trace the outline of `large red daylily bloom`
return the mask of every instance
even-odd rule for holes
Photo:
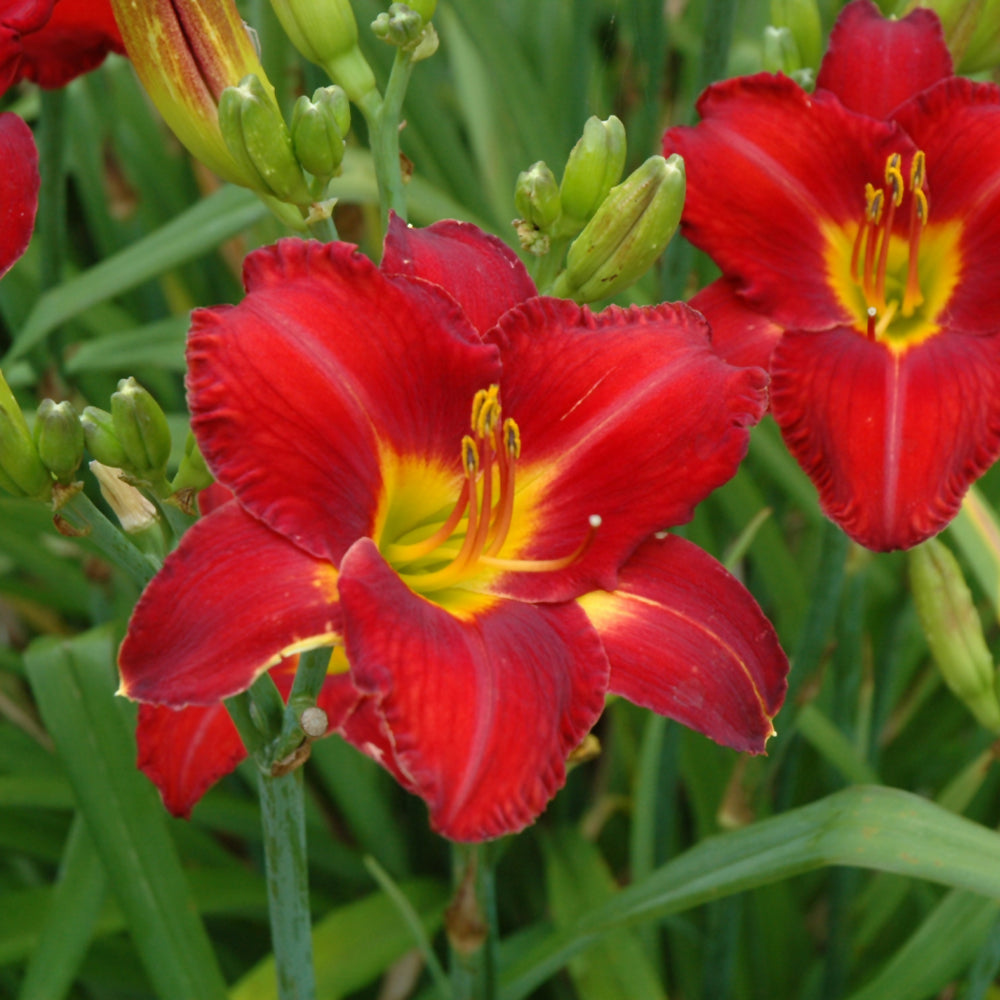
[[[468,224],[442,223],[418,232],[393,219],[380,269],[350,247],[288,240],[250,255],[244,268],[248,294],[241,305],[196,312],[188,346],[191,422],[207,463],[234,498],[195,523],[138,603],[119,656],[124,694],[168,706],[211,706],[245,688],[278,659],[316,644],[334,646],[326,692],[333,728],[427,802],[435,829],[454,839],[481,839],[514,831],[533,821],[564,780],[566,759],[596,721],[611,690],[741,750],[762,752],[785,689],[786,661],[770,625],[745,589],[712,559],[681,537],[653,534],[689,519],[696,503],[733,474],[765,405],[765,372],[728,366],[711,348],[704,320],[685,306],[591,312],[565,300],[541,298],[512,251]],[[140,733],[146,769],[163,788],[182,735],[162,725],[157,733]],[[171,804],[183,812],[197,775],[177,778]]]
[[[40,180],[38,170],[38,157],[31,129],[16,115],[3,112],[0,116],[0,162],[4,165],[0,172],[0,278],[4,275],[24,252],[31,238],[37,209]]]
[[[732,362],[766,365],[771,372],[771,408],[789,449],[815,484],[824,511],[859,543],[877,551],[909,547],[936,533],[954,516],[969,485],[997,459],[1000,441],[1000,89],[954,77],[936,14],[919,8],[901,21],[884,20],[869,0],[856,0],[841,12],[811,97],[786,78],[759,74],[711,86],[699,100],[700,124],[666,132],[664,150],[683,154],[688,168],[688,198],[683,221],[685,235],[715,258],[724,276],[691,302],[708,316],[718,348]]]
[[[60,88],[76,77],[97,67],[111,51],[124,53],[124,46],[108,0],[0,0],[0,94],[22,79],[32,80],[45,88]]]

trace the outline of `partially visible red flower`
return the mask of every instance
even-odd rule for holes
[[[0,277],[5,274],[26,249],[32,234],[37,207],[39,188],[38,158],[31,130],[17,115],[3,112],[0,116],[0,188]]]
[[[44,88],[60,88],[78,76],[97,67],[111,51],[124,53],[124,46],[108,0],[0,0],[0,93],[23,79],[34,81]]]
[[[858,542],[874,550],[907,548],[938,532],[954,516],[968,487],[1000,453],[1000,89],[955,77],[936,14],[920,8],[898,21],[884,19],[870,0],[854,0],[837,20],[812,96],[781,75],[744,77],[713,85],[699,98],[700,124],[667,131],[663,150],[684,155],[689,192],[682,225],[687,236],[714,257],[724,276],[691,302],[709,318],[718,349],[730,360],[770,367],[772,413],[791,452],[814,482],[824,511]]]
[[[243,303],[195,313],[188,351],[191,422],[206,462],[233,500],[216,490],[207,500],[220,503],[193,526],[139,601],[120,652],[123,692],[142,701],[182,708],[174,726],[142,710],[143,766],[181,813],[240,753],[228,735],[218,758],[208,737],[197,755],[187,750],[186,718],[200,736],[225,722],[216,707],[282,658],[318,644],[334,646],[325,694],[333,728],[427,802],[435,829],[456,840],[494,837],[531,823],[565,779],[565,760],[595,723],[611,690],[744,751],[762,752],[784,693],[787,664],[773,630],[745,589],[716,562],[681,537],[653,534],[688,520],[698,502],[733,474],[765,405],[763,371],[730,367],[713,352],[702,318],[682,305],[594,313],[564,300],[541,298],[513,252],[471,226],[451,222],[416,231],[393,219],[380,270],[348,245],[284,241],[247,257]]]

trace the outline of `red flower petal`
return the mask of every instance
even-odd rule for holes
[[[209,467],[250,512],[312,554],[337,563],[351,543],[373,531],[383,486],[380,461],[387,452],[454,467],[460,477],[460,441],[467,429],[473,395],[499,378],[497,349],[482,344],[456,303],[427,283],[388,279],[349,245],[285,240],[247,257],[245,275],[249,294],[238,307],[196,311],[189,341],[189,393],[193,427]]]
[[[383,272],[411,275],[438,284],[457,300],[476,329],[483,333],[495,324],[501,315],[515,305],[538,294],[533,281],[515,253],[497,237],[484,233],[472,224],[451,220],[441,221],[421,230],[410,226],[391,213],[381,268]]]
[[[587,535],[589,516],[598,514],[603,521],[585,555],[559,573],[508,574],[490,589],[524,599],[563,600],[599,587],[614,589],[618,567],[648,533],[690,520],[696,504],[733,475],[748,446],[749,430],[766,409],[765,373],[758,369],[736,369],[724,363],[712,349],[703,319],[683,304],[624,310],[612,307],[597,315],[566,300],[537,298],[509,312],[490,336],[500,344],[504,365],[500,396],[505,414],[519,423],[521,442],[514,520],[529,522],[520,551],[504,549],[501,554],[527,558],[556,558],[572,553]]]
[[[688,303],[690,307],[702,313],[710,325],[712,346],[726,362],[738,367],[748,366],[769,369],[771,353],[783,330],[762,314],[748,307],[735,290],[734,285],[725,278],[720,278],[697,293]]]
[[[961,224],[960,252],[962,269],[959,281],[941,319],[943,325],[972,332],[991,332],[1000,328],[1000,317],[997,310],[997,288],[1000,281],[1000,265],[995,248],[1000,245],[1000,91],[995,85],[977,84],[965,79],[952,78],[926,92],[899,110],[897,119],[926,154],[930,203],[929,222],[956,221]]]
[[[55,6],[50,2],[35,4],[22,2],[13,4],[13,10],[0,12],[0,23],[19,32],[0,42],[0,83],[3,89],[23,79],[29,79],[46,88],[58,88],[64,86],[74,78],[97,67],[110,51],[124,53],[124,47],[108,0],[56,0]],[[42,18],[42,11],[51,9],[51,17]]]
[[[456,840],[479,840],[517,831],[533,821],[565,779],[565,757],[581,741],[602,711],[608,666],[596,634],[575,604],[542,607],[485,598],[488,603],[458,617],[410,592],[383,560],[371,540],[363,539],[343,558],[340,586],[345,625],[345,643],[355,686],[371,695],[390,737],[396,765],[429,806],[432,824],[441,834]]]
[[[828,51],[818,72],[816,88],[833,92],[849,109],[876,118],[887,118],[893,109],[921,91],[952,75],[953,66],[938,16],[930,10],[917,7],[901,20],[884,18],[875,4],[869,0],[855,0],[844,8],[832,30]]]
[[[896,127],[846,111],[829,93],[806,94],[788,78],[760,75],[734,79],[710,87],[697,102],[703,121],[696,126],[670,129],[664,137],[664,154],[678,152],[684,157],[689,181],[683,221],[685,235],[711,255],[751,308],[760,310],[785,329],[825,329],[851,320],[828,281],[823,224],[839,225],[862,217],[865,183],[882,178],[888,154],[912,152],[912,144]]]
[[[899,355],[849,330],[839,329],[821,334],[786,333],[775,350],[772,361],[772,411],[790,450],[816,486],[824,512],[859,543],[873,550],[908,548],[935,534],[954,516],[968,487],[1000,454],[1000,338],[947,333],[937,335]]]
[[[37,207],[39,187],[38,158],[31,130],[17,115],[3,112],[0,116],[0,163],[4,164],[0,172],[0,276],[6,273],[27,247],[32,235]]]
[[[622,570],[619,587],[614,593],[593,592],[579,600],[598,632],[611,663],[610,690],[705,734],[717,742],[740,750],[760,754],[773,731],[771,720],[781,706],[786,692],[788,664],[773,628],[747,590],[717,562],[692,543],[675,536],[647,541]]]
[[[307,646],[310,640],[329,641],[341,631],[336,591],[336,570],[328,563],[317,561],[251,517],[235,503],[229,503],[196,522],[144,592],[133,613],[119,656],[123,693],[134,699],[176,706],[212,704],[247,688],[255,678],[282,656]]]
[[[139,706],[137,734],[139,767],[157,787],[168,810],[174,815],[187,818],[194,806],[209,788],[246,758],[246,750],[224,705],[192,706],[179,709],[144,703]],[[327,714],[330,732],[339,725],[358,700],[358,694],[345,673],[328,677],[317,703]],[[294,678],[296,658],[291,658],[270,671],[283,696],[287,698]]]

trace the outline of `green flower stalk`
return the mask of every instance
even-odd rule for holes
[[[84,433],[77,414],[71,403],[67,401],[57,403],[51,399],[44,399],[38,407],[33,436],[39,459],[58,483],[65,485],[71,482],[82,461],[84,449]]]
[[[980,620],[957,560],[941,542],[933,538],[910,550],[910,575],[915,606],[930,650],[948,687],[969,709],[983,726],[994,732],[1000,731],[1000,702],[998,698],[996,669],[984,638]]]
[[[585,124],[583,134],[571,151],[567,161],[559,191],[565,226],[572,226],[566,235],[572,235],[579,231],[595,213],[614,185],[618,183],[625,165],[627,150],[625,129],[620,120],[614,115],[603,121],[592,115]]]
[[[47,469],[42,463],[22,412],[4,378],[0,372],[0,489],[14,496],[48,500],[52,490],[52,479]]]
[[[284,202],[305,206],[312,200],[301,166],[297,160],[290,135],[273,95],[257,75],[251,74],[241,80],[238,86],[225,88],[221,96],[218,109],[218,121],[226,146],[245,174],[255,178],[254,189]]]
[[[227,87],[236,86],[249,75],[256,75],[276,108],[274,96],[250,36],[232,0],[110,0],[128,54],[146,91],[172,130],[193,155],[224,179],[261,192],[259,176],[232,155],[219,128],[218,103]]]
[[[683,208],[686,183],[683,159],[674,153],[668,160],[659,155],[651,157],[619,185],[611,190],[591,220],[570,247],[565,268],[554,283],[550,293],[582,302],[589,302],[611,296],[633,284],[657,259],[676,230]]]
[[[331,79],[341,86],[353,102],[361,104],[376,86],[373,72],[359,49],[357,24],[349,0],[271,0],[273,9],[287,35],[297,50],[306,58],[325,69]]]

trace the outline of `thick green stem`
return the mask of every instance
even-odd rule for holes
[[[280,1000],[315,1000],[316,992],[312,950],[302,773],[296,770],[279,778],[261,773],[259,779],[261,808],[267,875],[267,884],[272,941]]]
[[[455,844],[452,852],[454,895],[446,915],[446,926],[450,948],[450,966],[453,1000],[495,1000],[497,993],[496,956],[497,938],[493,877],[486,849],[478,844]]]
[[[88,538],[108,560],[121,569],[142,587],[151,580],[159,568],[150,558],[136,547],[129,538],[104,515],[82,491],[67,499],[56,514],[74,529],[86,533]]]

